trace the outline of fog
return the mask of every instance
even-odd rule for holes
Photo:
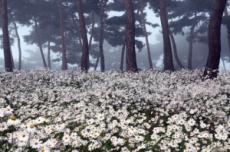
[[[35,13],[38,19],[38,29],[46,62],[48,62],[48,42],[50,39],[51,63],[51,69],[57,71],[61,70],[61,60],[62,56],[61,51],[61,40],[58,21],[57,5],[49,9],[45,8],[39,12],[18,12],[21,6],[16,6],[19,8],[15,8],[17,3],[10,0],[9,3],[9,9],[12,8],[12,13],[18,28],[19,34],[21,39],[22,53],[22,69],[31,69],[42,68],[44,67],[37,41],[34,24],[32,18],[26,16],[23,19],[23,14],[30,13]],[[120,70],[122,43],[123,43],[121,30],[124,29],[123,20],[119,19],[124,16],[124,11],[120,10],[114,10],[113,5],[115,5],[113,1],[109,1],[107,4],[105,14],[105,19],[104,43],[105,67],[106,71],[111,70]],[[74,22],[78,22],[78,17],[74,9],[76,4],[70,0],[62,3],[63,7],[64,21],[64,29],[67,54],[68,70],[80,70],[81,46],[78,41],[80,35]],[[163,69],[163,65],[162,61],[163,57],[163,40],[161,31],[159,15],[157,11],[154,11],[150,3],[146,3],[144,9],[146,21],[148,35],[150,45],[152,61],[154,69],[161,70]],[[85,1],[85,6],[90,7],[85,9],[85,16],[88,40],[90,39],[92,27],[92,10],[96,9],[95,18],[96,22],[94,32],[93,39],[90,51],[90,70],[94,70],[97,59],[99,55],[98,40],[99,20],[98,8],[93,8],[94,3],[87,5]],[[143,32],[139,29],[142,27],[138,15],[138,9],[137,7],[135,12],[136,18],[136,24],[137,30],[136,39],[140,45],[136,45],[136,57],[139,70],[149,69],[146,43]],[[185,68],[188,68],[189,43],[188,39],[190,32],[190,27],[188,26],[183,27],[181,32],[176,32],[174,33],[178,56]],[[206,61],[207,61],[208,49],[207,41],[201,42],[197,39],[195,37],[193,42],[192,63],[192,69],[200,68],[204,68]],[[230,68],[229,51],[226,26],[222,25],[221,45],[222,47],[220,69],[225,70]],[[11,41],[11,48],[13,56],[15,70],[18,66],[18,45],[15,30],[11,19],[9,17],[9,29]],[[0,72],[5,71],[4,67],[3,50],[1,45],[0,58]],[[200,25],[203,24],[201,19],[195,29],[195,31],[199,31]],[[176,28],[172,21],[178,21],[176,20],[169,19],[169,22],[175,30]],[[40,8],[44,5],[46,5],[46,1],[43,1],[38,4]],[[174,65],[177,70],[179,68],[174,58]],[[100,59],[96,69],[96,70],[100,70]],[[47,1],[47,5],[54,5],[51,1]],[[46,16],[46,11],[52,15],[50,17]],[[47,27],[52,26],[48,34],[47,31]],[[169,7],[169,15],[172,8]],[[153,24],[159,24],[154,26],[147,23]],[[203,34],[207,36],[207,31]],[[48,26],[49,19],[51,23]],[[118,2],[122,4],[122,0]],[[125,60],[124,62],[124,70],[125,68]],[[117,17],[116,22],[114,17]],[[27,4],[29,5],[33,6],[33,4]],[[112,30],[114,33],[110,34]]]

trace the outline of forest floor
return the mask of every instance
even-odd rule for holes
[[[53,151],[57,152],[62,151],[84,152],[91,151],[99,152],[103,151],[107,152],[138,152],[172,152],[176,151],[193,152],[226,151],[230,151],[230,73],[221,73],[217,79],[201,81],[202,71],[199,70],[191,71],[184,70],[171,73],[154,71],[142,71],[138,73],[129,73],[107,72],[103,73],[97,72],[82,73],[74,71],[56,72],[44,70],[34,70],[29,71],[16,71],[12,73],[0,73],[0,147],[6,151]]]

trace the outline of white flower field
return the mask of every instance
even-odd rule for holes
[[[171,73],[155,71],[142,71],[138,73],[100,72],[95,72],[83,73],[74,71],[56,72],[45,70],[33,70],[29,71],[16,71],[12,73],[0,73],[0,146],[3,152],[13,151],[14,152],[46,152],[50,151],[55,152],[86,152],[90,151],[97,152],[187,152],[202,152],[221,151],[226,152],[230,150],[230,73],[221,73],[217,79],[202,81],[202,70],[191,71],[183,70]]]

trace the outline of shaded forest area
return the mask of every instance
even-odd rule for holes
[[[1,0],[1,16],[2,34],[5,66],[5,70],[10,72],[14,69],[23,70],[22,56],[23,50],[21,46],[20,34],[18,31],[18,26],[26,26],[31,28],[30,33],[24,37],[24,41],[29,44],[36,44],[39,50],[44,69],[45,68],[52,69],[51,62],[61,62],[61,70],[67,70],[69,65],[75,65],[83,71],[99,68],[102,72],[112,65],[117,65],[121,71],[126,71],[137,72],[142,68],[152,69],[156,69],[156,59],[158,59],[163,52],[163,69],[171,71],[183,68],[190,69],[205,68],[204,75],[212,78],[217,76],[221,58],[223,62],[229,62],[230,48],[230,20],[227,0],[127,0],[38,0]],[[158,45],[150,45],[156,42],[149,42],[148,37],[151,31],[147,31],[146,25],[154,28],[161,27],[160,33],[163,38]],[[110,46],[116,48],[120,57],[110,63],[105,62],[106,58],[113,57],[113,52],[109,52]],[[18,45],[18,62],[16,67],[14,61],[10,47],[15,43]],[[150,21],[146,20],[148,13],[146,9],[150,10],[161,20],[161,24],[156,24],[155,17]],[[144,51],[145,55],[142,60],[148,63],[142,67],[143,63],[138,63],[137,58],[138,54]],[[59,53],[57,57],[51,59],[51,52]],[[221,48],[221,40],[228,44],[222,43],[222,51]],[[118,13],[122,15],[110,15]],[[144,41],[139,40],[144,37]],[[186,44],[182,43],[184,40]]]

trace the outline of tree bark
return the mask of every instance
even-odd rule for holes
[[[174,71],[174,68],[172,56],[172,52],[170,40],[169,35],[169,29],[167,13],[166,9],[165,0],[159,0],[160,2],[160,17],[162,28],[163,35],[164,47],[164,69],[165,71],[169,70],[170,71]]]
[[[60,30],[62,45],[62,70],[66,70],[68,69],[67,62],[66,52],[65,41],[65,36],[64,32],[63,19],[62,4],[62,0],[58,0],[57,3],[58,1],[59,18],[60,16],[59,20],[60,24]]]
[[[228,43],[229,53],[230,51],[230,24],[229,22],[226,26],[227,30],[227,35]],[[227,8],[228,5],[226,5],[224,13],[224,16],[228,16],[229,14]]]
[[[104,72],[105,71],[105,67],[104,52],[103,48],[104,36],[104,11],[106,2],[107,1],[103,0],[101,2],[100,18],[100,32],[99,43],[100,59],[101,68],[101,72]]]
[[[37,20],[35,16],[34,17],[35,29],[37,41],[37,44],[39,48],[41,55],[44,67],[47,68],[47,66],[44,55],[41,42],[40,40],[40,36],[38,30]]]
[[[135,23],[134,12],[133,7],[132,0],[125,0],[126,16],[126,49],[126,70],[130,72],[138,72],[136,60],[135,43]]]
[[[3,40],[3,46],[4,54],[5,68],[6,72],[13,72],[12,53],[11,55],[10,44],[9,35],[8,26],[7,5],[7,0],[1,0],[1,8],[2,20],[2,24]]]
[[[174,57],[178,65],[182,70],[184,67],[180,60],[178,55],[176,43],[173,35],[172,31],[168,31],[170,32],[170,38],[172,43],[174,55]]]
[[[20,37],[18,31],[18,29],[16,23],[12,14],[10,14],[11,18],[15,31],[16,37],[17,37],[18,49],[19,53],[18,60],[18,70],[21,70],[22,61],[21,57],[22,58],[21,44]]]
[[[145,41],[146,39],[147,53],[148,57],[149,67],[151,69],[153,69],[153,67],[151,55],[150,47],[148,37],[148,35],[145,22],[143,11],[143,0],[139,0],[140,8],[141,15],[143,28],[144,29]]]
[[[92,21],[91,34],[89,42],[89,51],[90,51],[92,43],[93,36],[94,34],[95,20],[95,14],[96,13],[92,12]],[[81,44],[81,43],[80,42],[80,44]]]
[[[204,78],[207,78],[212,79],[217,77],[218,73],[220,59],[221,49],[221,38],[220,40],[221,32],[221,25],[223,13],[226,5],[227,0],[216,0],[215,5],[215,7],[211,15],[209,23],[208,32],[208,39],[209,51],[208,58],[206,64],[206,66],[204,72]]]
[[[81,61],[81,71],[83,72],[87,72],[89,67],[89,52],[88,47],[87,32],[86,30],[84,17],[83,15],[82,4],[81,0],[77,0],[77,6],[80,23],[80,26],[81,32],[83,43],[83,49]]]

